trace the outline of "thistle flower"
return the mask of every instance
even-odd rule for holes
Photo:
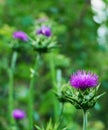
[[[85,89],[93,87],[96,87],[98,84],[98,76],[97,75],[90,72],[82,71],[84,70],[80,70],[78,71],[71,76],[70,81],[70,85],[73,87],[81,89]]]
[[[22,40],[23,41],[28,41],[28,37],[25,32],[21,31],[18,31],[13,33],[13,38]]]
[[[59,101],[64,103],[67,102],[71,103],[72,105],[76,107],[76,109],[82,109],[83,111],[83,130],[86,130],[87,126],[87,113],[89,109],[93,108],[99,98],[105,94],[106,93],[104,93],[97,95],[97,92],[99,87],[98,76],[95,74],[89,71],[87,72],[83,70],[80,70],[78,71],[72,75],[71,76],[70,81],[70,85],[66,85],[62,88],[61,92],[57,93],[57,94]],[[91,89],[86,89],[88,88],[93,88]],[[69,86],[71,85],[72,87]],[[78,89],[73,89],[76,88]]]
[[[19,109],[15,109],[14,111],[13,109],[12,115],[14,119],[19,120],[25,118],[26,114],[23,110]]]
[[[42,26],[39,30],[38,29],[36,33],[39,34],[46,35],[44,36],[50,37],[51,35],[51,29],[50,28],[46,26]]]
[[[47,17],[43,17],[36,20],[37,23],[42,23],[48,21],[48,18]]]

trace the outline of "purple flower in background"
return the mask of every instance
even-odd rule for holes
[[[84,70],[80,70],[78,71],[71,76],[70,81],[70,85],[76,88],[83,89],[94,87],[96,87],[98,84],[98,76],[97,75],[90,72],[82,71]]]
[[[16,39],[19,39],[23,41],[28,41],[28,37],[25,32],[19,31],[13,33],[13,37]]]
[[[13,109],[12,115],[14,119],[19,120],[25,118],[26,114],[23,110],[19,109],[15,109],[14,111]]]
[[[51,29],[50,28],[46,26],[42,26],[38,31],[37,29],[37,34],[41,34],[46,36],[49,37],[51,36]]]
[[[37,18],[36,22],[40,23],[48,21],[48,18],[47,17],[43,17],[38,19]]]

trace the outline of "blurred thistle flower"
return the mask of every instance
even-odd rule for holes
[[[98,76],[97,75],[90,72],[82,71],[84,70],[80,70],[78,71],[71,76],[70,81],[70,85],[76,88],[83,89],[91,88],[92,87],[96,87],[98,84]]]
[[[43,25],[45,26],[40,26],[36,31],[35,33],[38,35],[35,39],[30,38],[30,42],[31,48],[32,46],[34,50],[42,54],[42,53],[46,53],[51,51],[53,49],[59,47],[55,44],[58,43],[56,41],[56,37],[53,35],[51,38],[51,33],[52,35],[51,30],[48,26]]]
[[[16,39],[19,39],[23,41],[28,41],[28,37],[25,32],[22,31],[18,31],[13,33],[13,37]]]
[[[12,115],[14,119],[19,120],[25,118],[26,114],[23,110],[19,109],[15,109],[14,111],[13,109]]]
[[[39,30],[36,31],[37,34],[41,34],[46,36],[49,37],[51,36],[51,29],[50,28],[46,26],[42,26]]]
[[[36,20],[37,23],[42,23],[48,21],[48,18],[47,17],[43,17]]]

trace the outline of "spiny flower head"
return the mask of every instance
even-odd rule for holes
[[[21,31],[17,31],[13,33],[13,36],[15,39],[19,39],[23,41],[28,41],[28,37],[25,32]]]
[[[46,36],[49,37],[51,36],[51,29],[50,28],[46,26],[42,26],[38,31],[37,29],[37,34],[41,34]]]
[[[98,84],[98,76],[96,74],[89,72],[87,72],[83,70],[80,70],[78,71],[72,75],[71,76],[70,81],[70,85],[73,87],[81,89],[85,89],[93,87],[96,87]]]
[[[14,111],[13,109],[12,115],[14,119],[19,120],[25,118],[26,114],[23,110],[19,109],[15,109]]]

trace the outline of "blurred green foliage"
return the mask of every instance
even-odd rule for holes
[[[108,16],[103,22],[99,23],[94,20],[95,13],[92,8],[91,1],[89,0],[81,1],[83,0],[38,0],[40,1],[32,0],[33,1],[25,0],[0,0],[0,56],[1,60],[0,65],[0,129],[4,130],[8,128],[8,116],[6,112],[8,108],[7,106],[8,90],[8,80],[7,69],[10,64],[12,55],[12,51],[10,47],[10,42],[11,44],[13,38],[12,35],[14,31],[21,30],[25,31],[29,35],[35,32],[36,27],[36,23],[39,22],[39,19],[44,18],[48,19],[53,32],[58,42],[59,47],[54,53],[54,62],[55,74],[58,68],[62,70],[63,82],[68,82],[71,73],[78,69],[83,69],[92,70],[96,72],[99,76],[101,83],[101,87],[100,91],[108,91],[108,58],[107,60],[108,52],[108,48],[107,41],[108,29],[107,31],[107,35],[102,36],[106,40],[106,44],[104,46],[104,41],[101,40],[101,45],[98,40],[99,37],[98,32],[99,28],[103,25],[108,28]],[[57,101],[56,97],[51,91],[52,85],[50,69],[50,63],[48,62],[48,58],[50,54],[45,54],[45,56],[42,56],[41,66],[39,70],[39,74],[38,81],[35,86],[35,112],[34,114],[35,124],[45,124],[49,119],[54,117],[53,112],[53,104],[52,99]],[[26,50],[19,55],[15,72],[15,106],[23,108],[26,112],[27,94],[29,83],[30,67],[33,66],[36,52],[30,49],[31,50]],[[89,130],[105,130],[108,128],[108,124],[107,101],[108,95],[106,94],[99,102],[98,106],[91,110],[91,114],[89,116],[90,123],[89,124]],[[66,104],[64,110],[64,125],[68,124],[69,129],[80,130],[82,122],[82,115],[75,110],[70,104]],[[107,0],[103,0],[105,7],[104,12],[106,13],[108,8],[107,4],[108,2]],[[27,119],[22,122],[26,130]]]

